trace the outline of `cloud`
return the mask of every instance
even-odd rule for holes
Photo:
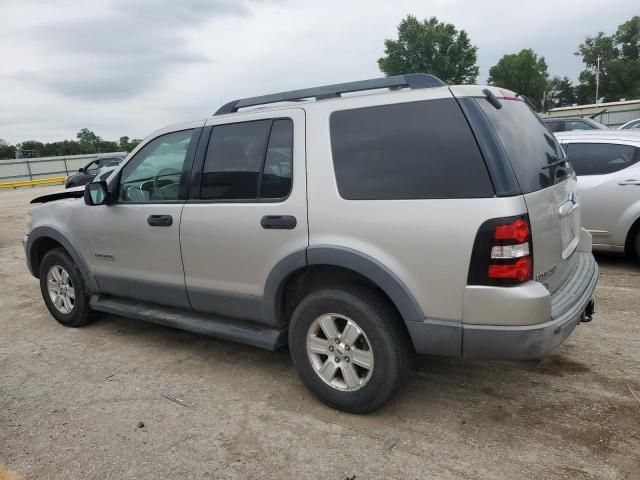
[[[190,45],[187,34],[189,30],[217,17],[250,15],[250,10],[246,1],[168,0],[145,0],[134,2],[119,0],[112,3],[109,10],[89,11],[72,18],[41,23],[25,29],[21,34],[25,42],[30,44],[46,59],[43,71],[24,70],[8,77],[22,81],[32,82],[34,86],[49,88],[53,93],[96,101],[128,98],[138,95],[161,82],[169,72],[179,70],[191,64],[204,63],[210,61]]]
[[[502,55],[530,47],[546,58],[551,75],[566,75],[575,80],[583,65],[573,53],[584,37],[602,30],[609,33],[637,12],[637,0],[609,0],[604,11],[601,3],[580,0],[520,2],[515,9],[513,1],[495,0],[488,11],[486,3],[469,0],[322,0],[86,0],[0,0],[0,18],[4,19],[0,35],[0,137],[12,143],[34,138],[46,141],[71,138],[82,128],[90,128],[103,138],[116,139],[123,135],[141,138],[156,129],[172,123],[207,117],[225,102],[237,98],[380,76],[376,61],[384,53],[383,39],[396,36],[396,26],[408,12],[422,19],[434,16],[467,31],[473,44],[478,46],[479,82],[486,81],[488,70]]]

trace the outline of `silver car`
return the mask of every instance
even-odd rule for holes
[[[593,250],[640,256],[640,133],[632,130],[607,130],[605,131],[573,132],[559,133],[555,135],[563,146],[578,177],[578,184],[583,207],[582,212],[583,226],[593,235]]]
[[[591,235],[582,229],[576,177],[553,135],[517,94],[493,87],[447,85],[432,75],[412,74],[280,93],[232,101],[204,120],[168,127],[152,134],[104,181],[91,182],[86,188],[36,198],[25,240],[27,264],[39,283],[46,306],[59,323],[78,328],[102,311],[274,349],[287,346],[302,382],[328,405],[351,412],[368,412],[382,405],[409,375],[413,353],[472,358],[535,359],[559,345],[581,321],[590,321],[598,269],[591,251]]]

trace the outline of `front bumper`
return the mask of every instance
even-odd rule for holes
[[[598,266],[591,252],[576,252],[578,258],[572,274],[562,287],[551,296],[551,320],[541,324],[512,326],[500,325],[479,325],[463,324],[462,333],[462,353],[465,358],[511,359],[516,360],[538,358],[554,349],[568,337],[576,326],[583,318],[585,311],[593,308],[593,295],[598,279]]]

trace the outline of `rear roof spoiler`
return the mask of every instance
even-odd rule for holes
[[[340,97],[344,93],[389,88],[400,88],[407,87],[413,89],[438,87],[445,86],[444,82],[435,75],[419,73],[408,74],[322,86],[241,99],[228,102],[217,110],[214,115],[219,115],[236,112],[241,108],[288,101],[298,101],[303,99],[314,98],[318,100]]]

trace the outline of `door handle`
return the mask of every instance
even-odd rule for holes
[[[151,226],[160,226],[167,227],[172,225],[173,220],[171,215],[150,215],[147,220],[147,223]]]
[[[622,186],[631,185],[640,185],[640,180],[631,179],[627,179],[629,180],[626,180],[618,182],[618,185]]]
[[[268,215],[261,218],[261,226],[266,229],[293,229],[297,226],[297,221],[294,216],[286,215]]]

